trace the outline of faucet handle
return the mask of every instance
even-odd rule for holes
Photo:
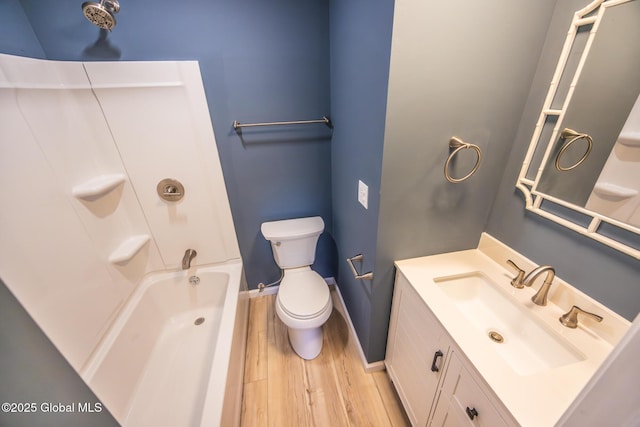
[[[579,307],[574,305],[569,311],[561,316],[558,320],[565,326],[571,328],[576,328],[578,324],[578,319],[577,321],[578,314],[586,315],[588,317],[598,322],[602,322],[603,317],[593,313],[583,310]]]
[[[524,286],[524,282],[523,284],[524,279],[525,271],[516,265],[511,259],[507,260],[507,264],[508,264],[516,270],[517,270],[517,276],[512,279],[510,283],[512,286],[518,289],[522,289]]]

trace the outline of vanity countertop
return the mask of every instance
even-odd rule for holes
[[[531,297],[543,283],[544,275],[538,278],[531,288],[516,289],[509,284],[515,273],[505,263],[509,258],[528,272],[537,266],[524,257],[485,233],[476,249],[396,261],[397,270],[405,276],[451,337],[516,420],[523,426],[553,426],[569,406],[629,327],[630,322],[560,279],[557,275],[549,292],[548,304],[544,307],[533,304]],[[483,334],[470,327],[469,322],[437,283],[441,278],[474,273],[481,272],[499,286],[501,291],[530,311],[536,322],[541,322],[553,334],[569,343],[581,356],[583,360],[525,375],[517,373],[498,357],[493,343]],[[576,329],[567,328],[558,321],[559,317],[568,311],[575,304],[586,310],[601,315],[604,319],[600,324],[584,316],[579,316],[579,323]]]

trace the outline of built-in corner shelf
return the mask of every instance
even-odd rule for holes
[[[114,264],[123,264],[131,260],[144,246],[151,238],[150,236],[145,234],[146,235],[141,235],[133,236],[121,243],[119,247],[115,249],[109,257],[109,261]]]
[[[624,145],[634,147],[640,147],[640,131],[626,131],[628,132],[623,132],[619,135],[618,142]]]
[[[95,200],[106,195],[126,180],[126,176],[122,174],[111,174],[109,175],[102,175],[94,178],[84,183],[73,187],[72,193],[76,198],[90,201]]]
[[[638,191],[632,188],[623,187],[618,185],[604,182],[597,183],[594,187],[594,192],[599,196],[611,199],[617,200],[621,200],[631,198],[637,195]]]

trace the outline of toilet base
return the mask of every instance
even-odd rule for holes
[[[323,338],[322,327],[303,329],[296,329],[288,327],[289,341],[295,353],[305,360],[311,360],[317,357],[321,353],[323,342]]]

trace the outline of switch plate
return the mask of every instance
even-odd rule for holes
[[[368,209],[368,186],[360,180],[358,182],[358,200],[361,205],[366,209]]]

